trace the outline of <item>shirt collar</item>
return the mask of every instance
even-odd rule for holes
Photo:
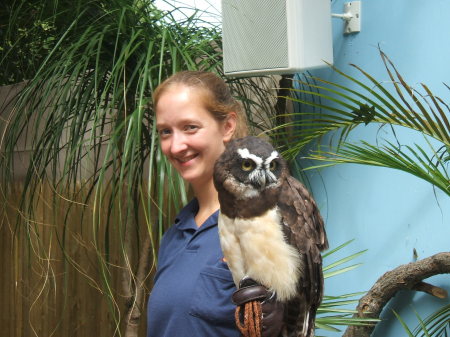
[[[195,197],[182,209],[178,215],[175,220],[176,227],[180,230],[186,230],[193,229],[197,231],[204,230],[210,227],[217,225],[219,210],[210,215],[202,225],[198,228],[195,220],[195,216],[197,213],[199,208],[198,201]]]

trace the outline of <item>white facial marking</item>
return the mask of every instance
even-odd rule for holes
[[[246,159],[250,159],[254,161],[257,166],[257,167],[255,168],[260,169],[263,162],[263,160],[259,157],[253,154],[251,154],[247,148],[242,148],[244,149],[238,149],[237,151],[241,157],[241,158]]]
[[[239,149],[237,150],[242,159],[249,159],[253,161],[256,165],[255,169],[251,172],[250,171],[249,177],[250,181],[256,182],[264,186],[265,184],[266,179],[265,174],[263,168],[263,159],[253,154],[251,154],[247,148],[242,148],[244,149]]]
[[[270,164],[274,159],[278,158],[279,155],[277,151],[273,151],[270,156],[266,159],[264,163],[267,169],[268,169]]]
[[[270,166],[271,162],[277,158],[278,158],[279,155],[277,151],[273,151],[270,156],[266,159],[264,163],[267,176],[268,180],[267,178],[269,184],[275,183],[277,179],[276,178],[274,174],[270,171]]]
[[[266,172],[268,180],[268,185],[275,183],[277,179],[276,178],[275,176],[271,171],[267,170]]]
[[[256,168],[256,169],[252,171],[249,175],[249,179],[254,183],[258,183],[263,186],[264,186],[266,182],[266,178],[264,170]]]

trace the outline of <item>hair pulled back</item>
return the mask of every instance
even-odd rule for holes
[[[159,100],[164,93],[169,89],[177,85],[181,85],[191,88],[198,89],[201,98],[205,107],[218,122],[224,122],[231,112],[235,112],[237,117],[237,123],[233,138],[238,138],[246,136],[248,132],[246,119],[242,111],[240,104],[233,98],[227,85],[222,79],[212,72],[202,71],[181,71],[169,77],[158,86],[154,92],[153,97],[154,106],[156,107]]]

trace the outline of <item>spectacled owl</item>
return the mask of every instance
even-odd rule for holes
[[[321,251],[328,248],[328,244],[323,221],[315,202],[305,187],[300,182],[290,175],[287,164],[271,144],[257,137],[247,137],[233,140],[228,143],[224,152],[215,163],[214,172],[214,183],[218,192],[220,207],[218,224],[221,247],[237,288],[242,278],[249,277],[276,293],[277,300],[285,303],[284,324],[283,336],[307,337],[314,336],[314,326],[316,311],[322,299],[323,293],[323,280]]]

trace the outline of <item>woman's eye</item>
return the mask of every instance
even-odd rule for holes
[[[277,166],[277,162],[275,161],[271,161],[273,162],[270,162],[269,166],[269,170],[272,171],[276,170]]]
[[[243,160],[241,166],[244,171],[249,171],[253,169],[255,165],[253,161],[246,159],[247,160]]]
[[[160,131],[158,132],[160,136],[164,137],[165,136],[170,135],[170,130],[168,129],[160,129],[162,130],[158,130]]]
[[[187,125],[185,128],[186,131],[194,131],[198,129],[198,126],[194,125]]]

